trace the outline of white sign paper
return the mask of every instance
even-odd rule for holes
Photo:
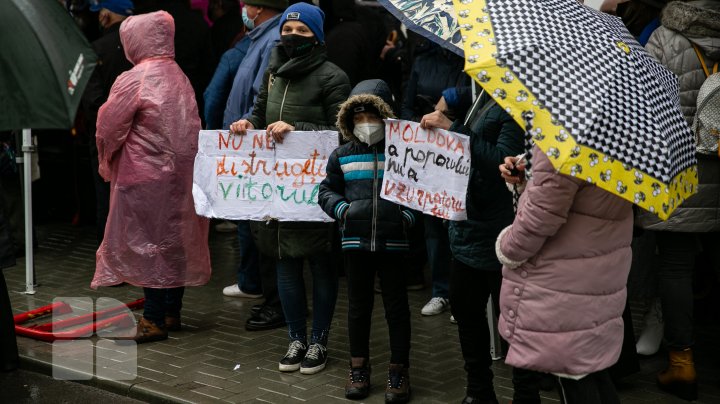
[[[467,220],[466,195],[470,171],[470,145],[468,136],[439,129],[422,129],[419,123],[399,120],[386,120],[385,167],[381,197],[385,199],[440,218],[452,220]]]
[[[284,138],[282,143],[276,143],[263,131],[248,131],[246,136],[232,135],[228,131],[208,130],[199,132],[199,145],[194,167],[193,194],[197,213],[202,216],[238,220],[320,221],[327,222],[332,221],[317,204],[319,185],[326,176],[326,166],[329,155],[338,145],[338,133],[333,131],[303,132],[289,132]]]

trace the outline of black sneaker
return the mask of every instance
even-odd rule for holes
[[[312,343],[309,347],[300,367],[300,374],[313,374],[317,373],[325,368],[327,360],[327,351],[326,347],[318,343]]]
[[[307,347],[303,342],[295,340],[290,343],[288,350],[286,354],[279,363],[279,370],[283,372],[291,372],[300,369],[302,360],[306,355],[307,351]]]

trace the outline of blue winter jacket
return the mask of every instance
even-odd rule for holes
[[[251,114],[256,96],[259,92],[263,77],[268,65],[271,50],[280,38],[279,23],[282,14],[278,14],[252,30],[247,35],[251,41],[247,53],[238,68],[226,106],[223,119],[223,129],[229,129],[230,124]]]
[[[204,114],[206,125],[206,129],[219,129],[223,128],[223,117],[226,104],[233,84],[234,78],[239,66],[246,55],[251,42],[250,37],[246,35],[241,40],[236,43],[234,47],[224,52],[214,74],[212,79],[204,93]]]

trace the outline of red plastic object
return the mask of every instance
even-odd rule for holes
[[[52,342],[56,340],[66,340],[82,338],[95,333],[99,330],[111,327],[131,327],[135,324],[133,316],[127,313],[116,314],[128,308],[133,310],[144,306],[144,298],[122,305],[97,312],[89,313],[80,316],[49,323],[27,326],[20,325],[30,320],[50,314],[54,309],[56,314],[66,314],[72,312],[72,308],[64,302],[59,302],[24,313],[19,314],[14,317],[16,334],[48,342]],[[86,323],[91,323],[68,331],[55,331],[65,328]]]

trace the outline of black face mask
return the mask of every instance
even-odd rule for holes
[[[316,40],[315,36],[309,37],[293,34],[281,35],[281,43],[284,48],[287,55],[291,58],[299,57],[308,54],[314,47]]]

